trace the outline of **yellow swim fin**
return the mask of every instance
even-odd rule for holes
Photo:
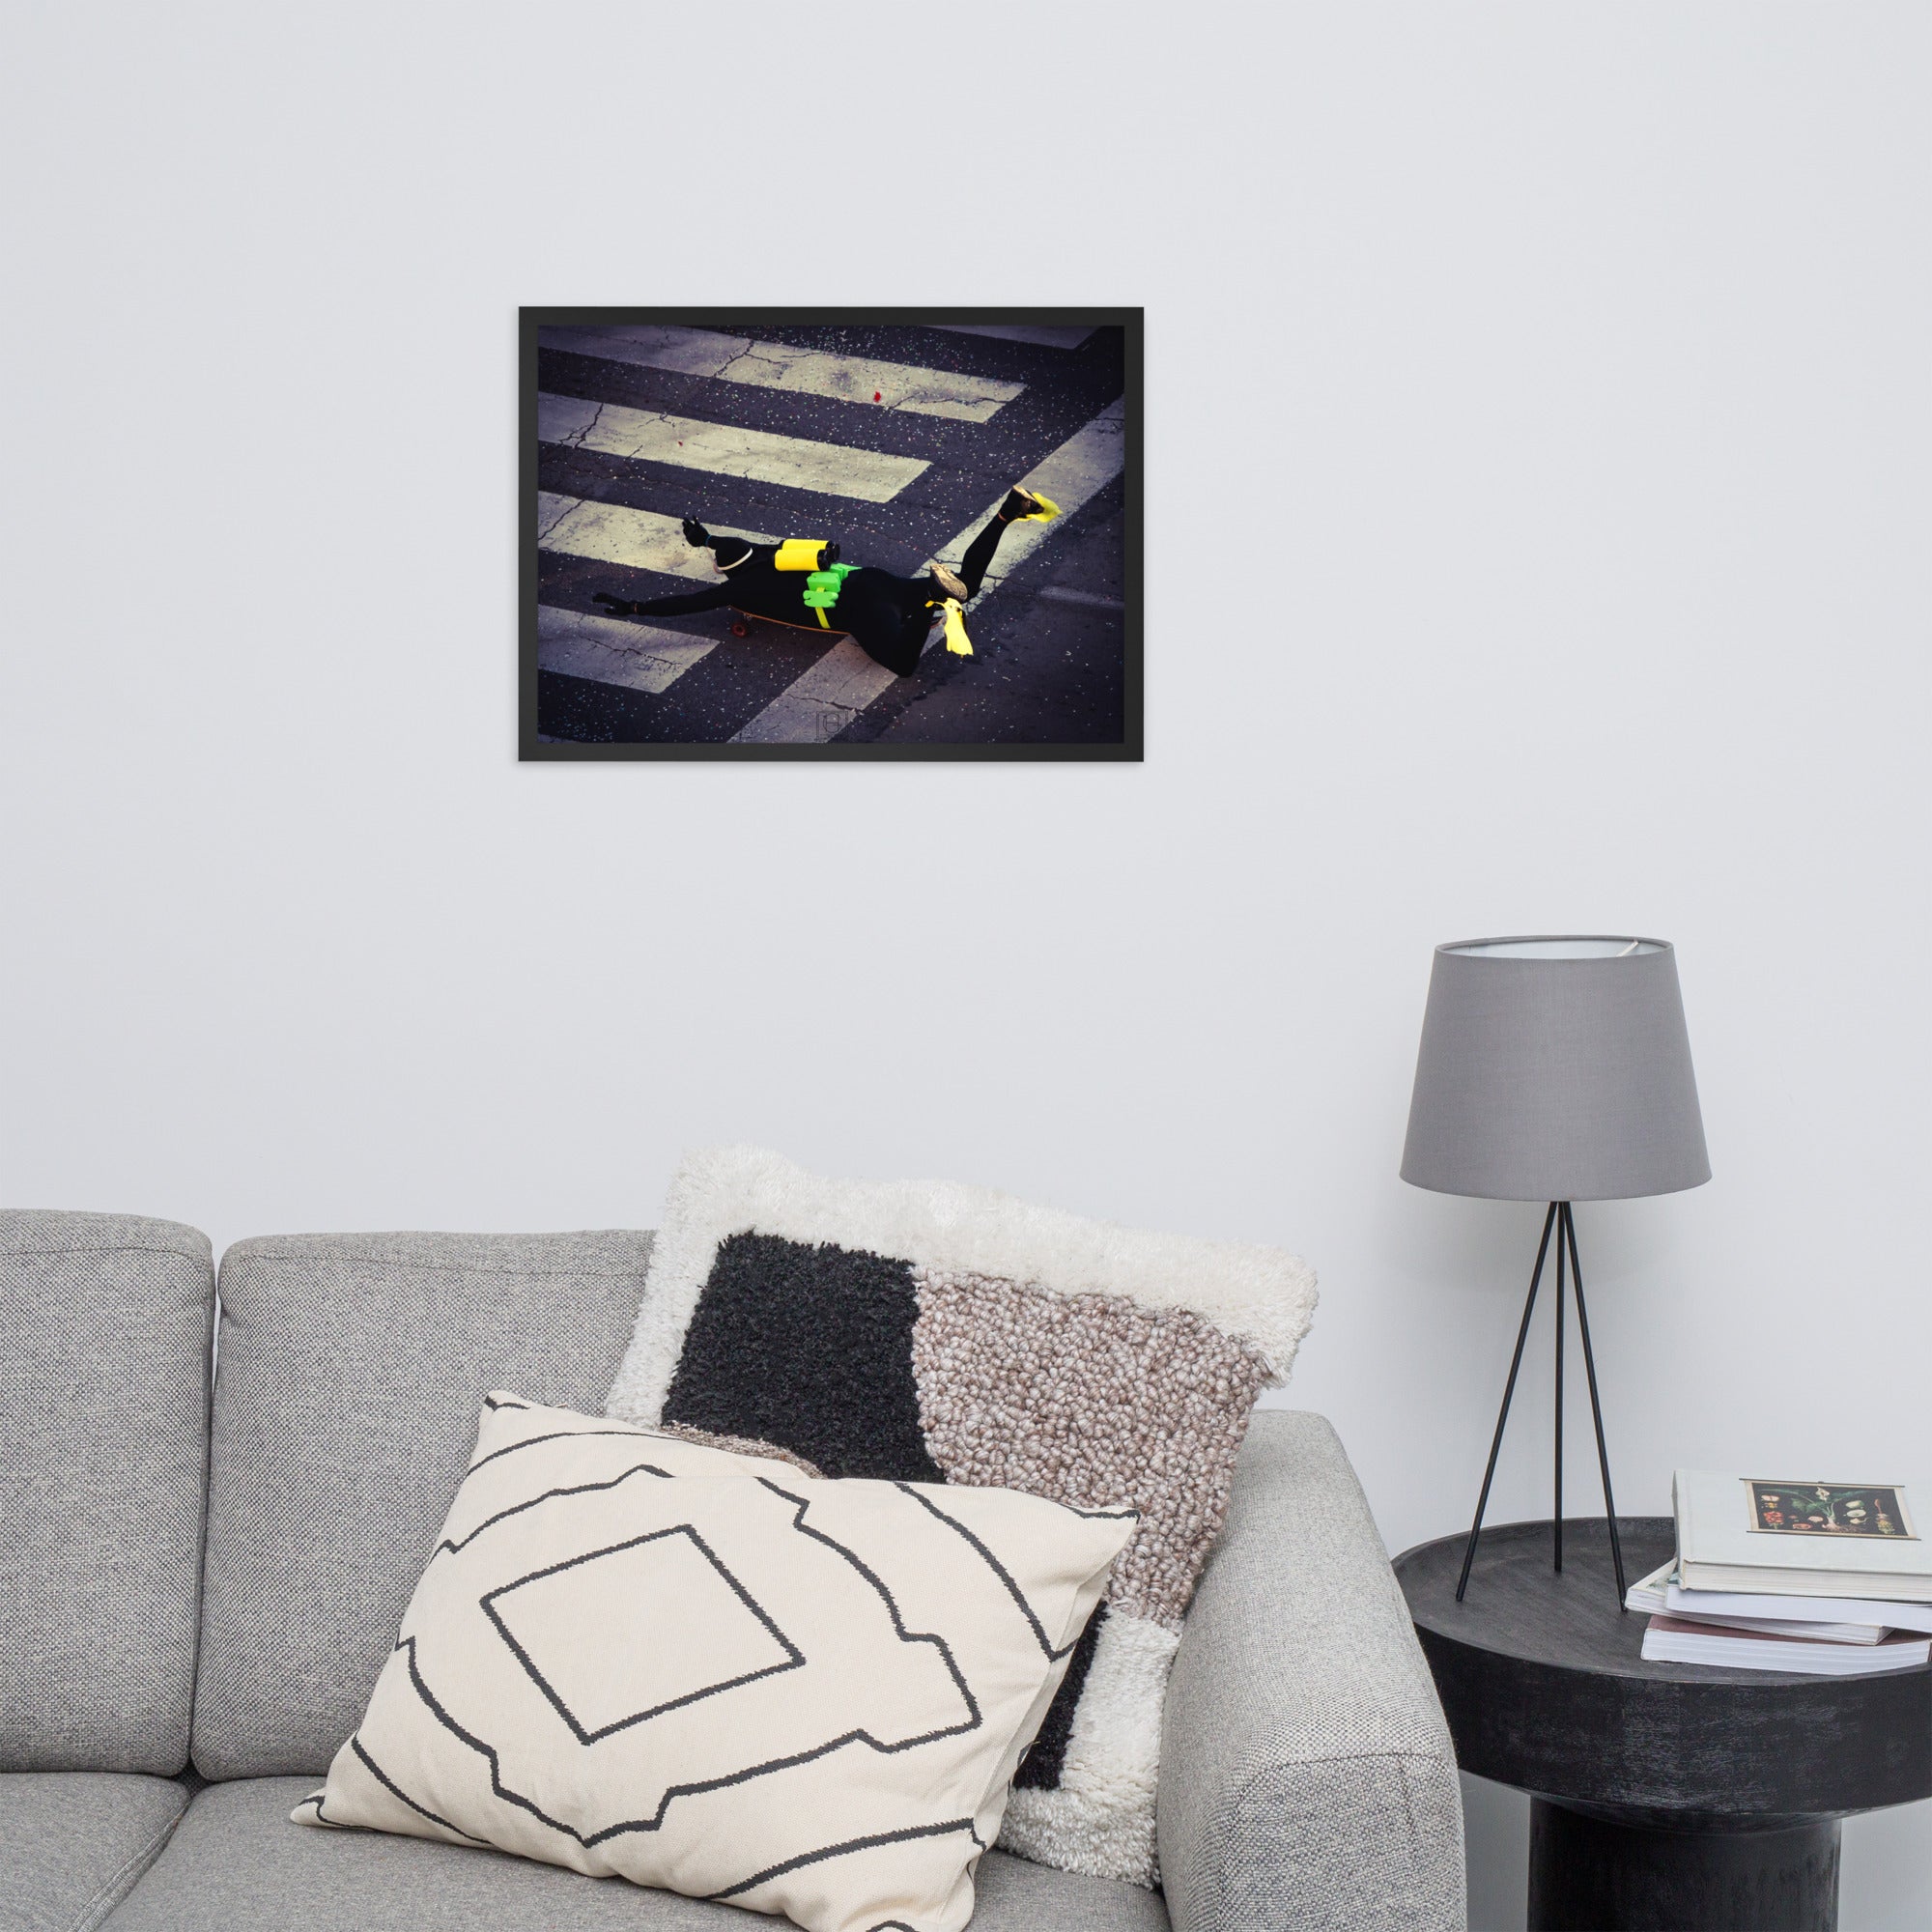
[[[944,641],[948,652],[965,657],[973,656],[973,648],[963,623],[962,608],[957,599],[944,599],[945,625]]]

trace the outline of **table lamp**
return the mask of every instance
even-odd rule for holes
[[[1672,946],[1648,938],[1574,936],[1488,939],[1443,945],[1435,952],[1401,1175],[1410,1183],[1438,1192],[1549,1204],[1455,1597],[1463,1599],[1534,1307],[1553,1236],[1556,1248],[1553,1546],[1555,1570],[1562,1570],[1563,1380],[1566,1273],[1574,1286],[1620,1606],[1626,1590],[1607,1452],[1581,1279],[1573,1203],[1659,1195],[1700,1185],[1710,1172]]]

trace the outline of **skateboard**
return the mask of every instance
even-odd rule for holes
[[[732,611],[732,620],[729,627],[731,635],[741,638],[749,636],[753,622],[773,624],[785,628],[805,629],[829,639],[834,639],[850,635],[836,627],[821,627],[816,622],[805,623],[780,619],[728,607]]]

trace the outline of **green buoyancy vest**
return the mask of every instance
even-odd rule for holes
[[[825,570],[812,572],[807,577],[803,592],[803,603],[815,611],[821,627],[831,629],[825,612],[837,605],[844,578],[859,566],[838,562]]]

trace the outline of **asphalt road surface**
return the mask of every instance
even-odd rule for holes
[[[720,326],[714,328],[639,326],[543,328],[538,355],[538,733],[547,741],[1115,745],[1124,737],[1126,590],[1122,332],[1117,328],[1020,330],[1022,336],[925,327]],[[600,589],[638,601],[720,582],[707,551],[684,544],[682,518],[767,542],[792,536],[838,540],[843,560],[917,576],[933,558],[954,563],[1011,485],[1023,481],[1062,504],[1061,518],[1009,526],[966,620],[974,654],[964,659],[932,644],[913,676],[895,677],[838,636],[755,621],[738,638],[729,610],[656,619],[614,619],[591,598]]]

